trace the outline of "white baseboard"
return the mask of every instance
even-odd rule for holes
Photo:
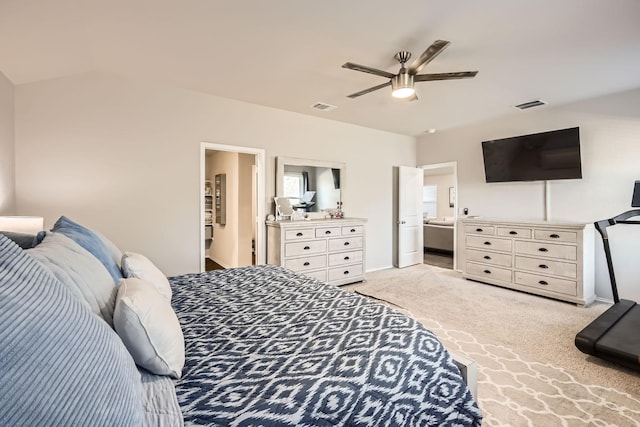
[[[379,268],[368,269],[367,268],[366,273],[369,273],[377,271],[391,269],[396,267],[392,266],[379,267]]]

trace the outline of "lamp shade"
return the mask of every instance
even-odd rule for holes
[[[37,216],[0,216],[0,231],[7,231],[30,234],[35,234],[44,229],[44,222],[43,217]]]
[[[391,82],[392,84],[392,96],[396,98],[407,98],[412,96],[415,94],[414,83],[414,76],[407,73],[400,73],[392,78]]]

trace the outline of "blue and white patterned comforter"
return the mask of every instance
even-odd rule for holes
[[[434,335],[411,318],[363,297],[274,266],[257,266],[181,276],[171,278],[174,305],[184,332],[187,359],[182,378],[176,381],[176,389],[186,425],[245,426],[408,426],[481,425],[481,414],[452,359]]]

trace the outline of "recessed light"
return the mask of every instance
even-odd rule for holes
[[[428,129],[423,132],[426,133],[432,134],[436,132],[436,129],[432,128],[430,129]]]

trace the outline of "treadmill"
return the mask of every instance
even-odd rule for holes
[[[614,300],[614,305],[576,335],[575,342],[576,347],[584,353],[598,357],[635,370],[640,370],[640,305],[631,300],[619,299],[606,227],[618,224],[640,224],[640,220],[630,220],[640,215],[640,209],[634,209],[618,215],[612,218],[595,222],[595,227],[602,237]],[[632,203],[632,207],[640,207],[640,181],[635,181]]]

